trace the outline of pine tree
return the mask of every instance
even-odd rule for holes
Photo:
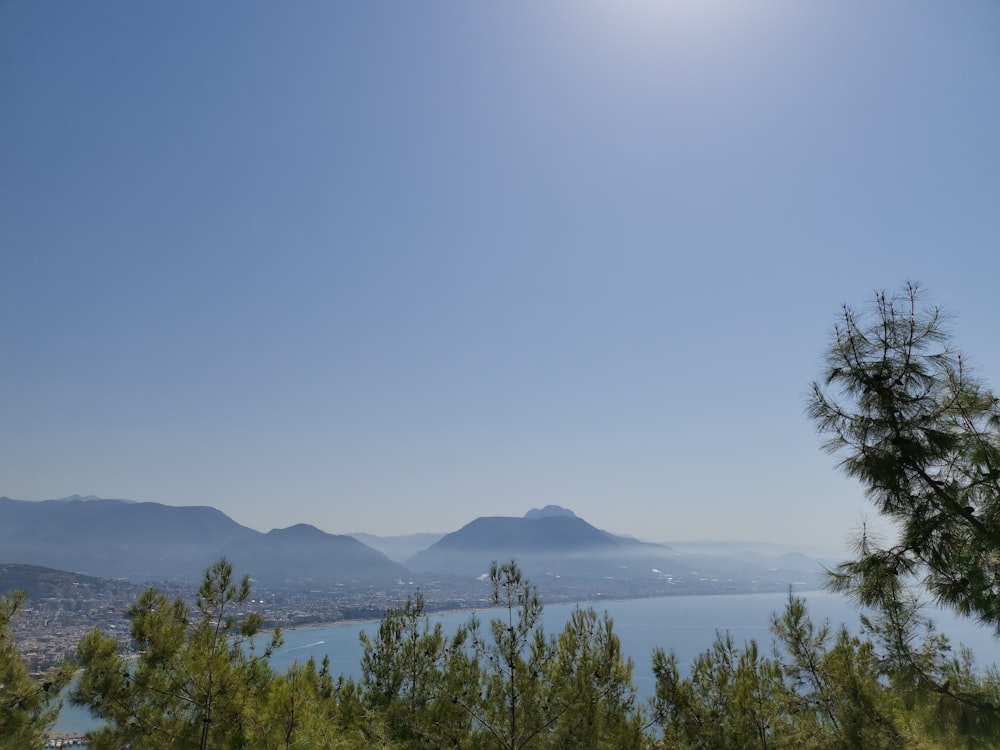
[[[491,566],[492,601],[498,611],[485,628],[475,614],[448,639],[438,624],[429,624],[420,596],[387,613],[374,637],[361,636],[364,647],[362,688],[364,704],[383,719],[393,739],[406,748],[443,747],[512,750],[533,750],[578,748],[620,750],[647,745],[635,701],[631,662],[623,657],[611,620],[588,609],[577,609],[558,637],[547,638],[541,623],[542,605],[534,588],[513,562]]]
[[[897,524],[901,533],[893,545],[881,546],[868,536],[859,540],[859,557],[839,567],[834,585],[873,606],[896,598],[909,577],[917,576],[937,600],[1000,631],[1000,400],[973,376],[963,356],[951,349],[940,309],[920,305],[918,288],[912,284],[896,295],[877,294],[873,308],[866,317],[845,306],[841,323],[836,329],[823,381],[814,385],[808,412],[822,432],[829,436],[826,448],[842,457],[841,466],[847,474],[859,479],[880,513]]]
[[[26,597],[23,591],[15,591],[0,598],[0,750],[21,750],[27,748],[41,748],[45,741],[45,732],[56,720],[60,706],[59,694],[68,682],[71,674],[69,666],[64,664],[55,668],[39,679],[32,678],[14,639],[12,622],[25,605]]]
[[[911,600],[913,586],[930,594],[936,602],[991,627],[1000,637],[1000,400],[972,373],[963,355],[952,348],[941,309],[923,304],[918,286],[909,283],[897,295],[877,294],[870,310],[861,313],[845,306],[828,355],[823,381],[814,384],[808,411],[821,433],[828,436],[826,448],[841,457],[841,468],[860,482],[882,516],[891,521],[898,534],[888,543],[881,543],[865,531],[856,542],[856,557],[836,567],[829,586],[878,612],[878,632],[897,679],[905,676],[919,695],[936,697],[942,718],[955,717],[969,737],[989,738],[1000,734],[1000,708],[991,681],[967,681],[962,689],[911,643],[912,623],[919,610]]]
[[[194,617],[181,599],[172,601],[151,587],[129,608],[132,638],[141,653],[133,661],[120,654],[115,640],[94,629],[78,647],[78,658],[84,671],[71,696],[74,703],[87,708],[105,724],[87,736],[88,746],[95,750],[114,750],[129,746],[151,749],[185,747],[199,750],[244,745],[247,740],[249,716],[260,704],[274,678],[266,659],[281,640],[277,630],[260,654],[251,640],[261,632],[263,622],[259,614],[250,614],[238,622],[235,612],[249,600],[249,578],[234,582],[230,564],[223,558],[208,569],[197,595]]]

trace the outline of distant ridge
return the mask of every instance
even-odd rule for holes
[[[82,589],[87,592],[106,588],[110,582],[101,578],[68,572],[41,566],[6,563],[0,565],[0,597],[16,590],[23,590],[31,601],[71,593],[75,595]]]
[[[107,578],[123,578],[136,582],[176,579],[199,580],[206,567],[223,555],[229,558],[236,570],[268,585],[322,584],[382,584],[406,577],[409,571],[351,537],[332,535],[303,524],[265,534],[238,524],[219,510],[205,506],[179,506],[75,496],[59,500],[23,501],[0,497],[0,561],[40,565]]]
[[[501,548],[513,552],[577,551],[596,549],[616,548],[625,545],[640,545],[637,541],[615,536],[596,528],[577,516],[560,514],[521,518],[511,517],[479,517],[455,532],[446,535],[430,548],[472,550]]]
[[[535,519],[552,517],[565,516],[576,518],[577,517],[572,510],[567,509],[557,505],[549,504],[540,509],[535,508],[528,511],[524,516],[525,519]]]
[[[419,572],[456,573],[474,576],[481,574],[493,560],[515,559],[528,574],[557,574],[561,576],[647,577],[653,569],[674,561],[671,550],[663,545],[647,544],[598,529],[568,510],[557,506],[548,506],[540,510],[534,509],[522,517],[480,517],[407,560],[408,567]]]
[[[349,535],[366,545],[385,554],[391,560],[403,563],[415,554],[429,547],[443,537],[445,533],[417,533],[406,535],[380,536],[360,532]]]
[[[59,502],[76,501],[81,501],[85,502],[92,501],[100,501],[104,499],[94,495],[81,496],[78,493],[67,497],[58,499]],[[121,499],[114,502],[131,503],[129,504],[136,502],[132,500]]]
[[[715,544],[716,550],[701,549],[706,543],[660,545],[602,531],[560,505],[534,508],[521,517],[481,517],[450,533],[388,538],[387,547],[410,550],[406,567],[351,536],[330,534],[304,522],[264,533],[242,526],[217,509],[206,506],[180,507],[145,502],[75,496],[57,500],[23,501],[0,496],[0,562],[42,566],[108,579],[122,579],[141,584],[170,580],[187,585],[199,581],[206,567],[223,555],[229,559],[238,574],[249,574],[258,586],[326,592],[394,591],[418,585],[462,586],[486,572],[492,562],[515,559],[527,576],[542,588],[577,595],[649,596],[670,593],[745,593],[814,584],[823,573],[818,561],[786,549],[749,550],[743,542]]]

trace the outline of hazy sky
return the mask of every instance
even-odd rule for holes
[[[840,546],[868,508],[859,487],[838,473],[803,410],[841,303],[863,305],[873,291],[916,280],[954,314],[954,336],[987,379],[1000,386],[1000,4],[992,0],[946,3],[935,0],[499,2],[7,2],[0,11],[0,494],[28,500],[83,494],[215,507],[261,531],[305,521],[334,533],[449,531],[481,515],[518,515],[549,502],[568,506],[598,527],[651,539],[736,538]]]

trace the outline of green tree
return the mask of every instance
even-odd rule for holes
[[[317,670],[315,661],[310,659],[304,663],[293,663],[284,674],[276,676],[269,684],[267,690],[254,704],[249,721],[250,735],[245,746],[254,750],[388,750],[395,747],[380,716],[366,711],[359,705],[354,684],[341,678],[335,682],[330,675],[328,658]]]
[[[848,475],[858,479],[882,516],[891,521],[896,533],[890,543],[881,543],[865,531],[856,542],[856,557],[839,565],[831,574],[830,588],[849,594],[878,613],[877,633],[897,681],[909,680],[912,695],[935,696],[940,717],[953,717],[969,736],[990,737],[1000,733],[1000,711],[990,679],[952,680],[943,674],[933,640],[923,651],[912,644],[912,624],[919,611],[909,592],[914,585],[926,591],[938,602],[987,625],[1000,635],[1000,401],[971,371],[964,356],[952,348],[940,309],[923,304],[918,286],[909,283],[897,294],[878,293],[871,308],[859,313],[846,305],[828,353],[824,378],[814,385],[808,411],[821,433],[827,435],[826,449],[841,457],[841,467]]]
[[[567,749],[615,748],[622,750],[646,745],[642,729],[642,719],[636,708],[636,690],[632,677],[633,663],[621,654],[620,642],[613,629],[613,622],[606,614],[601,618],[592,608],[577,608],[555,640],[550,658],[545,665],[545,681],[550,687],[550,695],[547,702],[548,712],[556,718],[549,731],[549,747]]]
[[[924,612],[924,607],[915,591],[905,591],[901,597],[861,617],[864,632],[878,658],[880,675],[891,688],[893,696],[901,701],[907,719],[903,729],[909,738],[919,737],[929,746],[948,748],[1000,748],[996,706],[1000,704],[1000,679],[994,666],[983,672],[977,670],[971,651],[964,647],[954,650],[948,638],[938,631]]]
[[[836,749],[861,748],[886,749],[913,747],[913,741],[921,732],[910,732],[906,708],[900,699],[896,684],[886,681],[886,670],[872,640],[851,635],[843,624],[833,631],[827,622],[817,627],[808,616],[804,600],[790,595],[784,613],[772,616],[772,631],[777,638],[776,654],[784,681],[786,713],[783,722],[783,736],[788,747]]]
[[[375,637],[361,636],[364,648],[362,685],[365,705],[384,718],[392,737],[406,748],[431,747],[496,748],[515,750],[554,748],[613,748],[621,750],[646,744],[635,699],[631,662],[623,657],[609,617],[599,618],[591,609],[577,609],[557,638],[546,638],[541,622],[542,606],[536,591],[514,562],[491,566],[492,601],[501,611],[485,628],[475,615],[450,638],[445,637],[439,624],[429,625],[420,596],[387,613]]]
[[[262,617],[251,613],[239,622],[235,613],[249,600],[249,578],[234,582],[230,564],[223,558],[208,569],[197,595],[195,618],[180,598],[172,602],[151,587],[130,607],[131,635],[141,654],[133,661],[120,654],[115,641],[95,629],[78,645],[78,658],[84,671],[70,697],[75,704],[89,708],[92,714],[106,723],[87,737],[89,748],[110,750],[130,746],[148,748],[207,748],[242,747],[247,743],[249,719],[261,704],[274,678],[266,659],[281,640],[277,629],[261,653],[256,652],[253,639],[262,631]]]
[[[551,657],[550,644],[546,641],[541,621],[542,607],[536,588],[527,581],[517,565],[513,561],[500,565],[493,563],[489,573],[493,604],[500,607],[504,614],[489,621],[489,636],[484,636],[476,619],[470,623],[471,647],[483,667],[481,700],[465,706],[478,722],[488,730],[496,745],[504,750],[521,750],[540,743],[539,736],[545,729],[548,721],[543,683],[543,666]]]
[[[877,294],[873,308],[865,315],[845,306],[841,323],[835,329],[823,381],[814,384],[808,412],[827,439],[826,448],[841,457],[841,466],[848,475],[858,478],[881,514],[895,523],[900,533],[894,544],[880,547],[870,536],[859,539],[859,557],[838,567],[833,587],[854,594],[863,604],[876,605],[897,599],[908,578],[916,575],[937,600],[1000,630],[1000,402],[970,371],[963,356],[951,349],[940,309],[921,305],[917,286],[911,284],[895,295]]]
[[[12,622],[27,601],[23,591],[15,591],[0,598],[0,750],[20,750],[24,748],[40,748],[45,744],[45,730],[55,722],[60,708],[59,693],[67,683],[71,674],[69,665],[62,665],[50,671],[40,679],[32,678],[14,639]]]
[[[478,671],[466,648],[467,631],[462,627],[451,640],[445,637],[440,623],[430,624],[425,612],[424,598],[418,593],[401,607],[390,609],[383,618],[374,637],[362,632],[360,636],[363,648],[361,685],[365,704],[369,710],[382,716],[392,737],[410,747],[464,746],[473,732],[471,715],[460,706],[473,702],[471,695],[478,685]]]
[[[675,653],[656,649],[653,656],[653,669],[656,680],[656,692],[653,704],[655,721],[662,729],[662,746],[673,748],[781,748],[779,723],[788,719],[783,714],[787,707],[788,697],[782,678],[780,666],[773,660],[761,656],[755,640],[739,649],[729,634],[718,633],[712,647],[695,658],[689,678],[683,676]]]
[[[468,711],[482,731],[482,747],[506,750],[577,747],[620,749],[638,747],[644,743],[639,716],[634,710],[634,689],[631,661],[623,657],[609,617],[599,618],[590,610],[577,610],[558,637],[546,638],[541,618],[543,609],[536,588],[525,578],[515,561],[492,565],[489,574],[493,601],[502,614],[489,620],[489,635],[483,633],[478,619],[474,617],[468,627],[468,641],[481,682],[469,699],[456,693],[453,698]]]
[[[738,648],[729,634],[718,634],[713,645],[694,660],[689,676],[683,676],[675,654],[656,650],[653,663],[657,684],[653,706],[655,723],[662,727],[661,747],[705,750],[732,747],[777,750],[849,750],[855,748],[890,750],[994,746],[990,743],[967,742],[954,719],[939,727],[943,715],[932,704],[906,689],[905,673],[887,660],[877,623],[867,620],[862,636],[851,635],[845,627],[816,626],[808,616],[804,600],[791,595],[783,613],[772,616],[773,654],[765,657],[754,640]],[[910,629],[904,634],[921,654],[927,672],[971,685],[977,683],[970,666],[946,660],[947,641],[936,634]]]

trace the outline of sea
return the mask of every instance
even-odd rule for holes
[[[652,672],[652,655],[655,648],[675,651],[682,667],[688,667],[701,652],[711,647],[715,634],[729,632],[737,645],[755,639],[764,653],[770,653],[770,623],[772,614],[782,611],[788,599],[787,592],[733,595],[691,595],[546,605],[543,614],[545,633],[554,634],[561,629],[577,606],[591,607],[600,614],[607,613],[612,619],[624,653],[634,661],[634,680],[641,700],[651,697],[656,689]],[[318,662],[329,656],[331,674],[359,678],[362,653],[359,633],[377,633],[378,621],[365,621],[283,631],[284,645],[271,658],[272,667],[279,673],[295,662],[304,662],[311,657]],[[965,644],[975,652],[977,666],[981,668],[1000,662],[1000,643],[990,631],[947,611],[927,610],[939,631],[948,635],[953,646]],[[816,624],[827,621],[836,626],[844,622],[852,632],[859,630],[859,610],[843,596],[823,591],[795,592],[806,600],[809,614]],[[95,725],[87,711],[66,704],[54,731],[82,734]],[[433,622],[441,622],[446,633],[469,620],[470,611],[431,615]],[[499,612],[487,609],[476,612],[484,625]]]

